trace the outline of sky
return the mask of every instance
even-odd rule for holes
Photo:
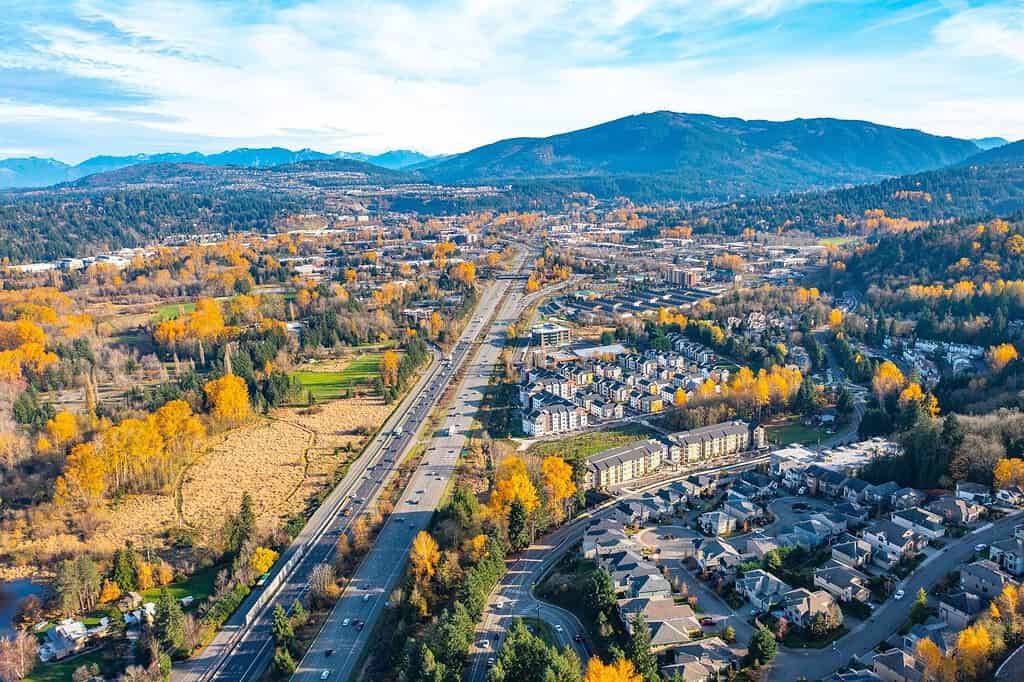
[[[551,135],[631,114],[662,109],[775,120],[825,116],[860,119],[958,137],[1024,138],[1024,0],[815,1],[811,0],[372,0],[365,2],[305,0],[4,0],[0,18],[0,157],[40,155],[75,163],[91,156],[272,146],[370,152],[409,147],[430,154],[458,152],[506,137]]]

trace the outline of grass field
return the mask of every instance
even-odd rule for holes
[[[813,444],[827,438],[828,435],[822,428],[804,425],[798,422],[765,427],[770,442],[782,445],[799,444]]]
[[[214,591],[214,585],[217,572],[226,566],[215,565],[198,571],[184,581],[172,583],[166,586],[172,597],[178,600],[191,595],[195,600],[196,605],[210,596]],[[156,587],[142,592],[143,600],[155,602],[159,596],[161,587]]]
[[[104,650],[100,650],[87,653],[68,659],[51,663],[38,663],[28,677],[24,678],[23,682],[69,682],[74,672],[78,667],[95,663],[103,668],[106,656]]]
[[[820,238],[819,242],[820,244],[830,246],[842,246],[859,240],[861,237],[851,236],[835,236],[833,237]]]
[[[294,372],[293,376],[303,387],[311,392],[318,402],[337,399],[343,396],[347,389],[363,389],[371,387],[378,375],[378,369],[382,353],[365,353],[354,358],[338,371],[327,371],[305,370]]]
[[[589,457],[604,450],[651,436],[651,432],[646,426],[635,424],[630,424],[624,426],[602,431],[597,431],[585,433],[561,440],[537,443],[530,447],[529,454],[539,456],[558,455],[566,457],[572,454],[584,457]]]
[[[177,318],[181,313],[182,308],[186,314],[195,310],[195,302],[190,302],[186,303],[171,303],[159,306],[153,318],[155,322],[162,322]]]

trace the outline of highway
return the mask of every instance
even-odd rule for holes
[[[427,527],[444,494],[453,475],[477,411],[505,344],[506,331],[531,298],[523,298],[524,280],[503,279],[492,285],[482,296],[469,330],[460,345],[477,337],[469,331],[483,329],[493,315],[494,319],[475,355],[466,356],[465,351],[452,361],[455,367],[465,364],[465,372],[439,430],[434,433],[423,459],[370,550],[364,558],[309,650],[300,663],[293,679],[303,681],[326,679],[344,682],[352,677],[376,622],[403,574],[415,534]]]
[[[447,359],[435,358],[412,389],[400,403],[362,454],[352,465],[341,483],[336,486],[274,567],[265,588],[256,588],[205,649],[197,656],[174,667],[172,677],[175,682],[205,682],[209,680],[241,681],[259,679],[272,657],[272,613],[274,605],[279,603],[287,607],[306,592],[310,575],[316,565],[332,561],[338,536],[348,529],[362,511],[369,508],[405,455],[415,443],[420,425],[425,422],[452,379],[470,355],[474,341],[486,327],[486,322],[504,293],[512,284],[522,287],[519,280],[503,279],[484,287],[476,311]],[[437,467],[457,456],[462,440],[454,436],[443,457],[428,452]],[[397,524],[389,520],[379,537],[386,547]],[[410,487],[419,490],[430,467],[421,467]],[[399,506],[395,513],[405,521],[408,507]],[[429,518],[430,507],[424,503],[424,513],[411,516]],[[524,261],[521,256],[516,267]]]

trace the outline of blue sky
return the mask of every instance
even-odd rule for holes
[[[956,136],[1024,138],[1024,0],[981,2],[950,0],[867,2],[851,0],[508,0],[335,2],[326,0],[8,0],[0,17],[0,156],[40,155],[75,162],[96,154],[201,150],[268,145],[371,152],[410,147],[430,153],[456,152],[509,136],[553,134],[633,113],[662,109],[766,119],[825,116],[862,119]]]

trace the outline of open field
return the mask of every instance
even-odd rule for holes
[[[349,390],[362,392],[372,387],[377,376],[382,353],[363,353],[350,360],[325,363],[318,365],[307,365],[304,369],[294,372],[292,376],[305,388],[311,392],[317,401],[333,400],[341,397]]]
[[[157,323],[175,319],[183,313],[190,313],[195,310],[196,305],[195,302],[189,302],[185,303],[170,303],[159,306],[153,316],[153,321]]]
[[[588,432],[559,440],[536,443],[529,448],[528,454],[540,457],[552,455],[567,457],[573,454],[585,457],[589,457],[604,450],[651,436],[651,432],[647,427],[637,424],[628,424],[623,426],[601,431]]]
[[[28,677],[24,678],[23,682],[68,682],[77,668],[84,665],[88,666],[94,663],[102,667],[107,660],[108,654],[103,651],[93,651],[60,661],[46,664],[38,663]]]
[[[214,565],[197,571],[186,580],[172,583],[166,586],[172,597],[177,600],[190,596],[194,597],[196,604],[204,600],[214,592],[216,575],[219,570],[226,567],[226,565]],[[144,601],[154,601],[158,599],[161,588],[155,587],[140,593]]]
[[[813,444],[825,439],[827,435],[821,427],[807,426],[798,422],[773,425],[766,425],[766,431],[767,437],[770,442],[782,445],[799,444]]]

